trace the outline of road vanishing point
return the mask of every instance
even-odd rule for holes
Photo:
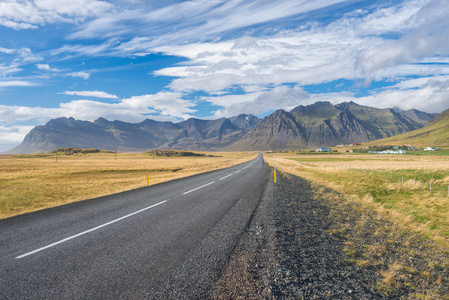
[[[170,294],[172,289],[181,294],[197,297],[209,288],[218,277],[236,243],[248,224],[262,196],[270,173],[261,154],[255,159],[240,165],[117,194],[88,200],[0,220],[0,299],[136,299],[163,298]]]

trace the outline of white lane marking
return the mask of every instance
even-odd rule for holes
[[[237,170],[235,173],[235,174],[241,172],[241,170]]]
[[[220,180],[222,180],[229,177],[233,175],[234,174],[230,174],[226,176],[219,179]]]
[[[163,201],[145,208],[135,212],[129,214],[114,220],[101,225],[91,229],[85,231],[74,235],[54,243],[48,245],[30,252],[24,254],[16,257],[16,259],[24,258],[25,257],[36,253],[63,243],[78,237],[94,231],[112,224],[127,218],[155,207],[164,203],[168,201],[169,200],[165,200]]]
[[[215,183],[215,181],[214,181],[212,182],[211,182],[202,186],[196,188],[189,191],[183,193],[183,195],[185,195],[192,192],[205,187],[207,186]]]

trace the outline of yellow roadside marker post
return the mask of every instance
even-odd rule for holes
[[[274,183],[277,183],[276,176],[276,170],[274,170]]]
[[[147,175],[147,186],[150,186],[149,173]]]

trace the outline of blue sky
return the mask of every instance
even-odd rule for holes
[[[146,118],[178,122],[192,117],[205,118],[229,117],[245,112],[262,117],[278,109],[291,109],[299,105],[308,105],[318,101],[329,101],[335,104],[346,101],[383,108],[396,106],[402,109],[414,108],[437,114],[449,107],[449,13],[446,0],[369,1],[345,0],[223,0],[159,1],[122,0],[106,1],[84,0],[5,0],[0,3],[0,152],[15,147],[34,126],[44,124],[51,119],[63,116],[92,121],[100,117],[131,122],[140,122]]]

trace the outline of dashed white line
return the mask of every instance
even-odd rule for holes
[[[196,188],[189,191],[183,193],[183,195],[185,195],[192,192],[205,187],[214,183],[216,182],[214,181],[212,182],[211,182]]]
[[[74,235],[56,242],[40,248],[24,254],[16,257],[17,260],[44,250],[55,246],[76,238],[86,234],[97,230],[115,223],[122,220],[130,217],[137,214],[145,211],[162,204],[169,200],[166,200],[137,211],[124,216],[106,223],[93,228]],[[215,183],[214,181],[183,193],[185,195],[194,191],[198,190],[207,186]],[[243,168],[241,170],[237,170],[234,174],[238,173],[247,168],[253,165],[256,162],[254,162]],[[226,176],[219,179],[222,180],[229,177],[233,175],[232,173]]]
[[[46,249],[50,248],[68,241],[86,234],[107,226],[122,220],[130,217],[137,214],[155,207],[164,203],[168,201],[169,200],[165,200],[163,201],[158,203],[137,211],[124,216],[106,223],[88,230],[82,232],[61,240],[59,241],[48,245],[35,250],[16,257],[16,259],[20,259],[25,257],[36,253]]]
[[[220,180],[222,180],[229,177],[233,175],[234,174],[230,174],[226,176],[219,179]]]

